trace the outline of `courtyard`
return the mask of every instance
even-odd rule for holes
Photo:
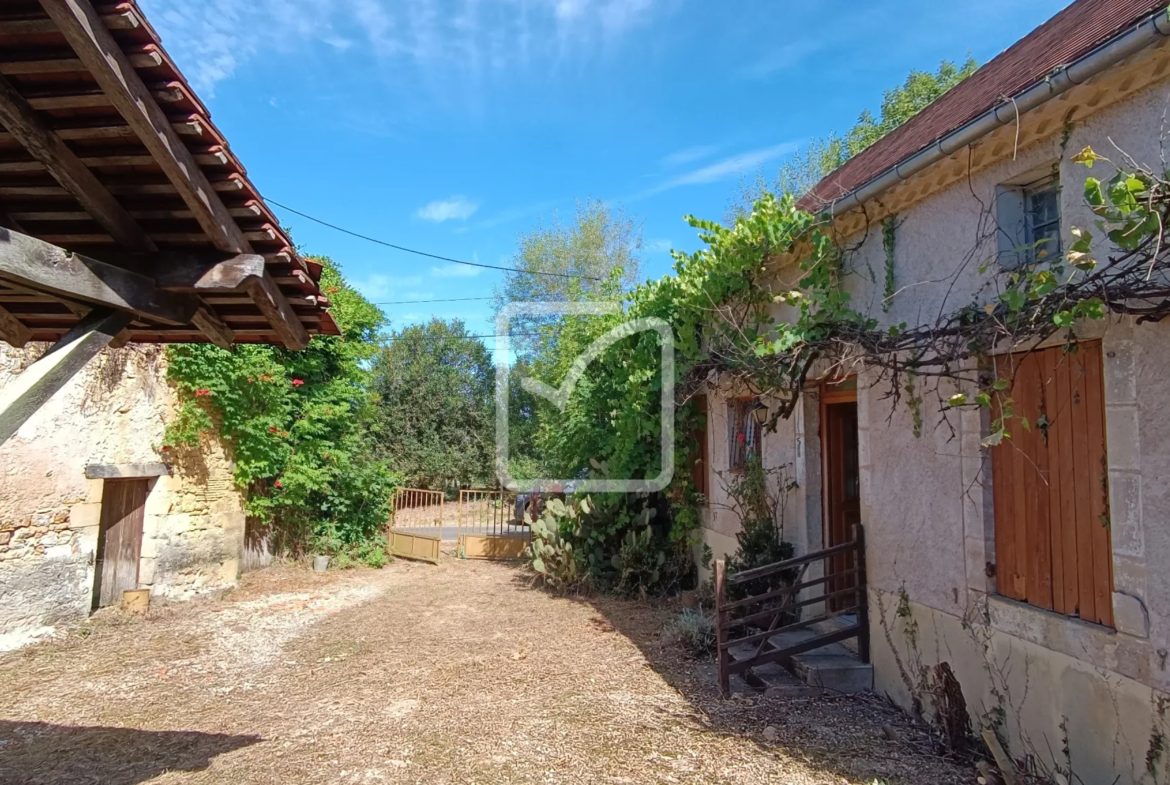
[[[801,698],[741,694],[726,702],[716,697],[711,663],[691,659],[663,632],[677,606],[615,599],[558,597],[530,587],[526,575],[511,565],[444,558],[439,567],[399,560],[384,568],[314,574],[298,566],[278,566],[247,575],[235,591],[196,602],[153,608],[142,618],[107,609],[66,635],[0,657],[0,782],[9,783],[494,783],[973,783],[973,769],[937,757],[933,740],[878,695]]]

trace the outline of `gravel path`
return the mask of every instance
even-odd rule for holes
[[[153,609],[144,619],[106,610],[68,637],[0,656],[0,782],[5,783],[486,783],[857,783],[974,783],[973,772],[931,755],[929,738],[877,697],[716,699],[710,664],[688,660],[660,634],[673,611],[668,605],[554,597],[529,588],[523,574],[506,565],[445,559],[439,567],[398,561],[383,570],[315,575],[297,567],[277,567],[247,576],[240,588],[223,598]],[[897,744],[882,737],[883,724],[898,728]]]

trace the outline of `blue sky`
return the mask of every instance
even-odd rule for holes
[[[785,156],[809,138],[849,129],[863,108],[877,109],[883,91],[901,82],[911,69],[934,69],[942,58],[961,60],[969,52],[984,63],[1065,5],[1055,0],[820,2],[673,0],[201,0],[139,0],[152,22],[264,195],[310,214],[402,245],[487,264],[509,264],[518,235],[558,214],[569,219],[577,199],[598,198],[624,208],[643,225],[645,277],[658,277],[670,271],[669,247],[693,251],[698,243],[683,215],[721,219],[742,183],[776,173]],[[277,210],[306,252],[332,255],[364,293],[376,302],[490,296],[501,274],[425,260],[351,238]],[[385,306],[394,328],[435,317],[462,317],[476,333],[494,333],[488,302]]]

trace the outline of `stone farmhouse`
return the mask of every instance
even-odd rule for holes
[[[1112,314],[1106,321],[1078,326],[1079,351],[1067,354],[1062,335],[1022,357],[1005,345],[998,360],[1017,364],[1013,394],[1020,411],[1049,426],[995,447],[984,447],[992,419],[984,409],[950,413],[953,432],[927,396],[918,437],[910,407],[890,404],[888,387],[864,364],[843,368],[807,388],[793,417],[763,433],[751,410],[778,402],[757,399],[751,390],[717,385],[705,394],[708,414],[699,484],[708,490],[702,535],[717,557],[735,551],[737,524],[723,486],[753,453],[797,483],[784,512],[784,533],[799,555],[845,542],[856,522],[865,526],[873,687],[907,707],[930,703],[919,677],[946,661],[959,679],[974,728],[997,726],[1013,756],[1060,762],[1065,748],[1083,782],[1143,782],[1147,755],[1164,733],[1164,710],[1170,690],[1170,417],[1167,413],[1170,326]],[[1120,163],[1124,154],[1160,173],[1165,169],[1170,80],[1170,20],[1164,4],[1138,0],[1078,0],[987,64],[911,120],[825,178],[800,202],[804,208],[829,215],[846,251],[844,286],[857,307],[886,326],[924,324],[998,291],[987,280],[1011,274],[1022,253],[1068,249],[1071,228],[1094,226],[1082,192],[1088,174],[1107,180],[1114,168],[1101,162],[1092,172],[1069,159],[1087,146]],[[778,274],[775,290],[790,290],[800,275],[792,270]],[[895,277],[894,294],[887,300],[884,273],[888,263]]]

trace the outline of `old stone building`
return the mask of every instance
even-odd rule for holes
[[[163,447],[164,427],[176,401],[165,379],[165,353],[162,346],[132,346],[105,350],[55,395],[0,448],[0,649],[12,648],[84,619],[95,607],[120,602],[122,589],[150,589],[152,597],[181,600],[234,585],[240,568],[246,524],[240,496],[232,480],[230,459],[214,441],[201,450],[175,455]],[[0,390],[14,379],[45,350],[43,346],[16,350],[0,343]]]
[[[780,405],[747,389],[716,385],[707,390],[708,509],[703,512],[703,538],[717,556],[735,551],[738,525],[720,481],[747,449],[797,483],[785,512],[785,536],[801,555],[848,542],[853,524],[864,524],[873,689],[930,718],[938,704],[930,680],[944,662],[960,683],[971,725],[996,732],[1011,755],[1051,771],[1073,769],[1079,782],[1153,782],[1148,767],[1162,762],[1170,684],[1170,589],[1164,567],[1170,551],[1170,504],[1166,468],[1170,460],[1165,380],[1170,361],[1167,324],[1116,313],[1077,324],[1074,352],[1065,332],[1017,346],[1005,340],[993,350],[998,369],[1016,364],[1008,392],[1035,427],[997,443],[990,412],[973,408],[947,411],[926,381],[919,380],[920,409],[892,402],[890,380],[865,362],[847,362],[806,386],[793,416],[764,433],[749,418],[753,407]],[[1118,165],[1099,162],[1092,172],[1072,158],[1089,146],[1116,162],[1164,172],[1167,105],[1170,100],[1170,20],[1162,3],[1079,0],[996,58],[912,119],[828,176],[800,204],[831,219],[844,252],[842,285],[854,307],[883,328],[926,325],[963,307],[991,308],[1023,255],[1043,246],[1057,258],[1074,242],[1073,227],[1096,227],[1084,194],[1089,175],[1108,182]],[[772,291],[790,290],[801,274],[789,266],[777,272]],[[1119,255],[1103,241],[1093,248],[1101,260]],[[777,306],[779,321],[795,320],[793,310]]]

